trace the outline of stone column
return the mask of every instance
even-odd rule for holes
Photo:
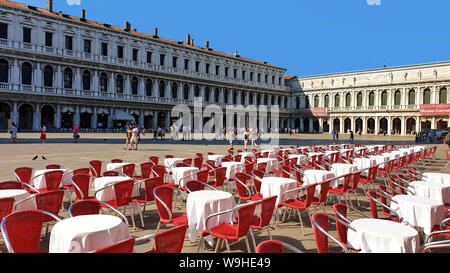
[[[78,105],[77,104],[75,111],[74,122],[79,128],[80,126],[80,110]]]
[[[91,90],[95,93],[99,92],[99,80],[98,71],[96,70],[95,69],[93,77],[92,82]]]
[[[113,72],[111,72],[109,82],[110,80],[108,88],[110,90],[107,92],[111,93],[115,93],[115,73]]]
[[[108,128],[111,128],[109,129],[113,128],[113,123],[114,109],[112,106],[110,109],[110,113],[108,117]]]
[[[387,135],[391,135],[392,125],[392,117],[388,117],[386,118],[387,120]]]
[[[344,117],[340,117],[339,121],[340,119],[340,128],[339,133],[344,133]]]
[[[313,133],[314,131],[313,122],[314,122],[313,118],[309,118],[309,133]]]
[[[19,116],[18,113],[18,108],[17,103],[18,102],[14,101],[13,106],[12,117],[11,115],[12,122],[13,122],[18,125]]]
[[[94,106],[93,109],[93,111],[91,123],[92,128],[97,129],[98,127],[98,111],[96,106]]]
[[[39,131],[40,129],[41,123],[41,119],[40,104],[38,103],[35,104],[35,109],[33,119],[33,131]]]
[[[380,129],[379,122],[379,117],[374,117],[375,125],[375,134],[376,134],[378,133]]]
[[[59,104],[58,103],[55,115],[55,127],[59,129],[60,127],[61,129],[61,105]]]
[[[367,117],[362,117],[362,124],[361,133],[364,135],[368,134],[367,133]]]
[[[303,118],[300,118],[300,132],[303,133],[304,133],[304,129]]]
[[[76,68],[75,71],[74,83],[76,83],[73,86],[76,91],[83,89],[81,87],[81,75],[80,68]]]
[[[154,78],[152,92],[152,97],[158,98],[159,96],[159,80],[155,79]]]
[[[158,111],[153,111],[153,128],[157,129],[157,128],[158,124],[157,126],[158,116]]]

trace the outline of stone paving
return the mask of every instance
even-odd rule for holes
[[[195,153],[202,153],[213,152],[219,154],[225,154],[228,148],[228,144],[225,140],[219,141],[173,141],[169,139],[154,141],[150,134],[144,135],[137,151],[124,150],[124,134],[82,134],[79,143],[72,143],[72,134],[48,134],[48,143],[42,144],[39,140],[39,133],[19,133],[19,144],[10,144],[9,135],[2,133],[0,137],[0,181],[15,179],[12,172],[15,167],[26,166],[41,169],[46,165],[53,163],[59,163],[71,169],[88,167],[88,162],[95,159],[107,162],[114,158],[119,158],[136,164],[145,162],[149,156],[154,155],[161,157],[167,154],[172,154],[178,157],[194,157]],[[270,231],[274,239],[284,241],[306,252],[316,252],[313,230],[306,212],[302,216],[305,232],[304,236],[297,215],[275,227]],[[135,230],[130,226],[130,234],[137,237],[153,233],[156,229],[159,218],[155,205],[147,205],[144,216],[145,228],[141,227],[139,215],[135,215],[137,229]],[[305,134],[296,136],[280,135],[280,145],[304,145],[330,143],[332,140],[330,134],[314,135]],[[356,136],[356,142],[365,144],[369,143],[388,144],[414,144],[414,137],[388,136]],[[450,169],[445,169],[446,159],[445,151],[448,145],[438,144],[436,159],[419,167],[421,171],[450,173]],[[362,211],[368,212],[369,205],[368,200],[363,191],[359,189],[358,196],[361,206],[354,205]],[[188,236],[185,238],[183,253],[197,253],[197,244],[189,241]],[[245,241],[244,239],[231,247],[232,252],[246,252]],[[140,253],[149,250],[151,242],[144,242],[135,246],[136,252]],[[257,243],[268,239],[267,232],[262,230],[256,237]],[[178,208],[174,208],[174,212],[185,212],[185,203],[180,206],[178,201]],[[326,207],[326,213],[332,213],[331,204],[337,201],[333,200]],[[235,150],[243,149],[242,140],[235,145]],[[341,135],[341,143],[348,143],[348,136]],[[359,218],[358,214],[351,213],[348,218],[353,219]],[[67,211],[62,211],[62,217],[69,217]],[[331,225],[331,233],[336,235],[334,225]],[[44,238],[42,248],[46,248],[48,243]],[[205,252],[213,252],[214,249],[207,248]],[[37,160],[31,160],[37,155],[39,156]],[[47,160],[42,160],[43,155]],[[353,195],[350,200],[354,200]],[[1,251],[6,251],[3,247]]]

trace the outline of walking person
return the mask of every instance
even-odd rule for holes
[[[11,136],[11,140],[13,144],[17,144],[17,137],[18,129],[16,124],[14,123],[12,123],[12,127],[9,131],[9,132]]]
[[[79,137],[80,137],[78,131],[79,133],[78,125],[77,127],[76,123],[73,129],[73,141],[74,143],[78,143]]]
[[[227,136],[230,146],[229,150],[233,150],[234,148],[233,142],[235,138],[235,132],[234,128],[230,128],[228,132]]]
[[[353,131],[350,131],[350,136],[349,140],[350,144],[353,144],[354,140],[354,135]]]
[[[248,128],[245,128],[243,133],[244,141],[244,147],[245,151],[247,151],[247,147],[249,138],[249,135]]]
[[[334,142],[336,139],[336,130],[333,129],[332,133],[333,139]]]
[[[40,140],[43,142],[41,143],[46,143],[46,126],[47,125],[43,124],[41,126],[41,131]]]
[[[140,136],[139,130],[136,125],[137,124],[133,124],[132,126],[131,133],[132,134],[130,144],[130,150],[138,150],[139,134]]]
[[[255,128],[252,128],[250,131],[250,135],[251,145],[252,147],[256,146],[256,143],[255,142],[257,138],[257,132]]]
[[[336,141],[339,142],[339,132],[336,131]]]
[[[129,145],[131,146],[131,142],[132,133],[131,130],[132,130],[130,125],[128,123],[126,126],[126,141],[125,145],[124,150],[127,150]],[[129,150],[131,150],[131,147],[130,148]]]

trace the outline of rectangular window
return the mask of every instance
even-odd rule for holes
[[[215,70],[217,76],[218,74],[219,76],[220,66],[218,65],[216,65],[216,72]]]
[[[205,69],[206,69],[206,73],[208,73],[209,75],[210,71],[210,64],[207,63]]]
[[[134,47],[133,52],[133,61],[137,62],[138,60],[138,49],[135,49]]]
[[[49,32],[46,32],[45,35],[45,46],[48,47],[53,47],[53,33]]]
[[[257,80],[259,83],[261,80],[261,75],[262,74],[258,73]]]
[[[2,23],[0,23],[0,38],[3,39],[8,39],[8,24]]]
[[[272,76],[272,84],[275,84],[275,76]]]
[[[197,61],[195,63],[195,71],[198,72],[199,72],[200,68],[200,63],[201,62]]]
[[[31,29],[29,28],[23,28],[23,42],[26,43],[31,43]]]
[[[172,60],[172,66],[173,68],[177,68],[178,57],[177,59],[177,57],[173,57]]]
[[[233,77],[236,78],[237,78],[237,76],[238,70],[236,69],[234,69]]]
[[[246,71],[242,71],[242,79],[245,79],[246,75]]]
[[[164,54],[160,54],[160,65],[163,66],[165,65],[165,55]]]
[[[150,64],[152,63],[152,52],[148,51],[147,52],[147,63]]]
[[[117,46],[117,58],[122,59],[124,58],[124,47],[122,46]]]
[[[229,69],[227,66],[225,69],[225,77],[228,77],[229,75]]]
[[[101,55],[104,56],[108,56],[108,44],[103,42],[102,44],[101,42]]]
[[[91,42],[90,40],[86,40],[85,38],[84,43],[84,53],[91,53]]]
[[[254,72],[250,72],[250,81],[253,81],[254,79]]]
[[[265,75],[265,83],[268,83],[268,75]]]
[[[185,70],[189,70],[189,59],[185,59],[184,62],[184,68]]]
[[[73,37],[69,36],[65,36],[65,49],[68,50],[73,50]]]

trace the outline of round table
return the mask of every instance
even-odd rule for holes
[[[73,174],[70,170],[66,169],[45,169],[41,170],[36,170],[34,173],[33,177],[37,177],[31,181],[33,185],[36,189],[44,189],[46,188],[46,184],[45,173],[53,171],[63,171],[63,175],[60,186],[65,186],[72,185],[71,179]]]
[[[95,191],[115,183],[123,181],[129,180],[130,178],[122,176],[113,176],[111,177],[100,177],[95,179],[94,182],[94,187]],[[100,201],[110,201],[115,199],[114,190],[113,186],[103,190],[96,193],[96,199]],[[139,185],[135,185],[133,189],[132,196],[132,197],[136,197],[140,195],[139,190],[140,186]]]
[[[16,203],[27,198],[31,195],[28,191],[19,189],[10,189],[6,190],[0,190],[0,198],[14,198],[15,201],[11,212],[15,212],[25,210],[32,210],[36,209],[36,203],[34,199],[30,199],[21,203],[16,207],[15,206]]]
[[[234,178],[235,174],[239,172],[244,172],[245,170],[245,164],[240,162],[236,162],[230,161],[232,162],[223,162],[221,166],[227,168],[226,173],[226,177],[227,179]]]
[[[335,177],[334,173],[330,171],[320,170],[306,170],[304,173],[303,177],[303,181],[304,185],[308,185],[318,183],[331,179]]]
[[[123,172],[123,166],[130,164],[131,163],[125,162],[121,163],[110,163],[106,165],[106,170],[109,171],[116,171],[124,173]],[[137,175],[137,172],[135,168],[133,175]]]
[[[414,181],[409,184],[409,188],[415,195],[432,199],[446,204],[450,204],[450,185],[447,185],[436,182],[418,181]]]
[[[164,161],[164,166],[166,167],[167,171],[170,171],[171,170],[173,165],[177,163],[182,163],[185,158],[165,158]]]
[[[117,242],[130,238],[128,227],[122,220],[121,218],[110,215],[84,215],[71,218],[67,218],[61,221],[56,223],[52,229],[49,244],[49,253],[84,253],[108,246]]]
[[[339,163],[335,163],[331,165],[330,171],[334,173],[335,177],[337,177],[345,175],[351,173],[357,172],[358,170],[357,166],[353,165],[354,164]],[[337,187],[338,183],[341,181],[343,181],[343,178],[335,180],[329,185],[332,187]]]
[[[208,160],[211,160],[216,162],[216,165],[219,165],[224,157],[226,156],[224,155],[208,155]]]
[[[222,191],[206,190],[192,192],[187,196],[186,207],[188,222],[188,230],[190,241],[194,243],[202,232],[206,229],[206,219],[209,215],[234,208],[235,206],[235,200],[231,193]],[[211,218],[208,223],[208,227],[213,227],[223,223],[229,223],[232,218],[232,212],[227,214],[224,214],[218,217]],[[210,236],[204,238],[211,245],[213,245],[213,238]]]
[[[423,179],[426,181],[432,182],[439,183],[447,185],[450,185],[450,174],[438,173],[423,173]]]
[[[245,158],[246,157],[251,157],[252,159],[252,161],[255,157],[254,153],[250,152],[243,152],[238,154],[241,155],[241,163],[245,163],[244,164],[246,163]]]
[[[289,158],[296,158],[297,160],[296,164],[299,165],[303,165],[301,164],[306,163],[305,160],[307,157],[306,155],[298,154],[292,154],[287,157]]]
[[[375,155],[373,156],[369,156],[369,158],[375,160],[376,164],[378,164],[380,168],[384,168],[386,163],[391,160],[389,156],[385,155]]]
[[[417,253],[420,249],[420,238],[418,232],[413,228],[393,221],[368,218],[364,218],[353,221],[350,225],[352,227],[357,231],[348,228],[347,241],[350,246],[355,249],[361,250],[361,253]]]
[[[194,167],[175,167],[173,168],[172,169],[172,176],[174,183],[178,185],[183,188],[185,184],[185,182],[195,180],[197,179],[197,175],[196,175],[199,170],[198,168]]]
[[[367,158],[354,158],[353,161],[353,165],[357,166],[358,170],[360,170],[367,169],[376,165],[377,164],[375,159]],[[366,175],[368,174],[368,170],[366,170],[361,174]]]
[[[394,202],[391,201],[390,208],[398,213],[403,219],[403,223],[416,227],[420,227],[423,228],[425,234],[429,234],[434,226],[439,224],[445,219],[447,212],[444,207],[443,203],[438,201],[423,197],[418,196],[406,195],[397,195],[393,197]]]
[[[394,152],[383,153],[382,156],[390,157],[388,158],[391,160],[396,160],[400,158],[401,156],[401,154],[397,151],[392,151]]]
[[[277,196],[276,204],[280,203],[282,195],[287,191],[297,188],[297,181],[293,179],[288,178],[276,177],[263,177],[262,180],[260,191],[264,199],[273,196]],[[295,192],[291,194],[286,194],[285,199],[293,198],[297,197]]]
[[[279,164],[277,160],[273,158],[261,158],[257,159],[257,164],[263,163],[267,163],[266,168],[266,172],[277,170],[279,166]]]

